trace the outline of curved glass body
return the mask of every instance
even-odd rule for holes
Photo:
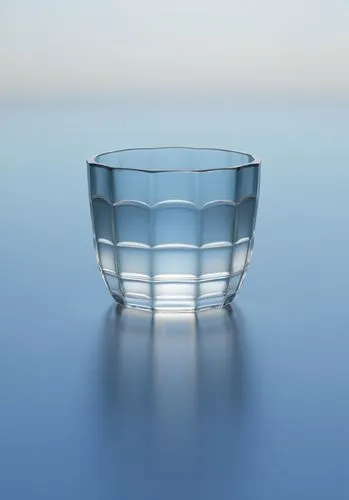
[[[99,268],[111,294],[118,303],[146,309],[187,311],[225,305],[231,302],[241,286],[251,256],[259,190],[260,162],[248,154],[219,149],[167,147],[169,148],[133,149],[100,154],[88,161],[88,170],[90,201],[95,246]]]

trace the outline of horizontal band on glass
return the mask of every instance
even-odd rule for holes
[[[118,248],[134,248],[148,250],[176,250],[180,249],[187,250],[199,250],[223,248],[232,248],[240,245],[249,241],[249,238],[243,238],[233,243],[229,242],[215,242],[204,244],[200,246],[181,243],[160,244],[152,246],[143,243],[133,242],[119,242],[115,244],[111,241],[103,238],[99,238],[96,242],[101,243]]]
[[[208,293],[210,294],[196,295],[165,295],[159,296],[155,295],[153,300],[163,301],[161,300],[167,301],[171,301],[175,300],[176,302],[182,300],[190,300],[194,301],[202,299],[220,299],[224,300],[226,298],[226,294],[222,293]],[[134,299],[132,298],[141,299],[151,299],[150,295],[138,293],[125,293],[124,297],[127,299]]]
[[[111,206],[115,207],[124,206],[134,206],[147,209],[157,209],[159,210],[164,208],[177,207],[187,208],[195,210],[202,211],[211,207],[220,206],[222,205],[237,206],[243,203],[248,200],[255,200],[256,196],[249,195],[235,201],[222,199],[210,201],[200,205],[194,202],[183,200],[169,200],[158,202],[154,204],[149,204],[145,202],[137,200],[125,200],[114,202],[102,196],[98,195],[91,196],[92,201],[99,200],[103,201]]]
[[[242,275],[242,270],[231,274],[227,273],[207,274],[200,277],[196,277],[193,275],[155,275],[152,279],[148,275],[144,275],[133,273],[125,273],[117,274],[107,271],[103,271],[103,273],[106,277],[110,276],[119,279],[121,282],[124,281],[136,282],[150,284],[166,284],[170,285],[181,284],[192,284],[209,283],[215,281],[222,281]]]

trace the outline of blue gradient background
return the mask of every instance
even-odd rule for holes
[[[348,494],[348,440],[349,394],[347,289],[348,275],[347,257],[348,235],[346,138],[349,122],[348,106],[315,102],[208,102],[203,103],[119,101],[96,104],[85,103],[8,105],[2,112],[1,251],[0,382],[1,499],[131,498],[135,499],[220,498],[346,499]],[[156,321],[152,331],[148,319],[136,316],[117,316],[97,270],[92,241],[84,157],[111,147],[170,143],[237,147],[257,153],[264,160],[255,251],[245,283],[237,299],[234,324],[225,319],[203,318],[196,331],[190,315],[171,326]]]
[[[348,222],[348,184],[347,148],[349,124],[348,6],[341,2],[277,3],[251,1],[239,6],[222,0],[213,6],[205,2],[180,3],[168,8],[155,1],[142,5],[138,0],[117,8],[112,2],[62,2],[55,7],[38,0],[28,3],[16,0],[1,4],[0,55],[1,59],[0,112],[1,160],[0,211],[0,498],[5,500],[158,499],[347,500],[349,495],[349,413]],[[180,316],[169,320],[115,310],[97,270],[92,242],[85,160],[93,154],[114,148],[159,145],[230,147],[251,152],[262,158],[262,180],[254,256],[232,315]]]

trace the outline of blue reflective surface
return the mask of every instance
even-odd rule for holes
[[[0,371],[0,497],[6,499],[165,499],[272,499],[347,499],[349,492],[348,465],[349,455],[349,351],[347,301],[348,264],[347,155],[348,105],[316,103],[214,104],[189,105],[139,103],[91,104],[74,103],[29,105],[3,108],[1,120],[2,149],[0,195],[1,262]],[[84,160],[94,153],[118,147],[148,146],[170,144],[229,147],[253,152],[263,159],[260,201],[254,253],[249,272],[232,311],[170,318],[115,309],[97,271],[93,249]]]

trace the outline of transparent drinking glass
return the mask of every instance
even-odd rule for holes
[[[245,276],[252,252],[259,188],[260,162],[249,154],[221,149],[178,147],[140,148],[115,151],[99,154],[87,162],[91,213],[98,265],[108,289],[117,303],[145,309],[190,311],[229,304],[237,293]]]

